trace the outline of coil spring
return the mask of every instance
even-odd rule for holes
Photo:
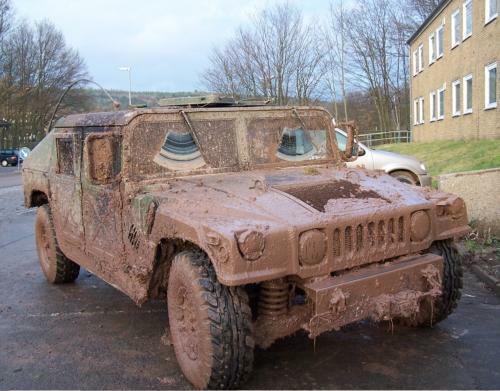
[[[279,280],[266,281],[260,284],[259,307],[259,314],[265,316],[277,316],[285,314],[288,308],[289,296],[288,285],[283,279],[277,279]]]

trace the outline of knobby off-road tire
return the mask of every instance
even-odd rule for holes
[[[49,206],[43,205],[37,208],[35,223],[35,231],[37,251],[40,264],[46,278],[49,282],[54,284],[72,282],[78,277],[80,266],[69,259],[63,254],[59,247],[55,233],[53,222]]]
[[[174,258],[170,271],[167,292],[170,331],[177,360],[186,378],[196,387],[202,389],[220,389],[237,388],[245,382],[252,370],[254,342],[252,335],[251,313],[246,292],[240,287],[227,287],[218,282],[214,269],[206,254],[199,251],[183,251]]]
[[[420,311],[414,319],[408,319],[402,323],[412,326],[425,327],[430,327],[437,323],[442,321],[448,317],[456,308],[461,297],[461,290],[463,287],[463,270],[460,256],[452,240],[434,242],[430,249],[429,252],[442,256],[444,260],[444,268],[442,278],[442,294],[434,300],[433,304],[428,300],[422,300],[420,307]]]

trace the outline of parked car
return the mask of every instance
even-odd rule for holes
[[[427,172],[425,164],[414,157],[381,150],[374,150],[369,148],[361,142],[357,142],[358,148],[357,156],[353,161],[347,162],[347,167],[360,167],[377,170],[382,170],[402,182],[414,185],[427,186],[431,185],[432,178]],[[347,135],[343,130],[336,128],[336,136],[339,149],[345,151]]]
[[[2,167],[6,167],[10,165],[14,166],[18,164],[18,157],[17,150],[13,149],[3,149],[1,150],[0,151],[0,163]]]

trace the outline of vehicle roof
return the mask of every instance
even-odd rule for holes
[[[298,110],[307,110],[322,111],[330,115],[328,111],[324,108],[319,106],[239,106],[223,107],[189,108],[181,106],[170,106],[166,107],[143,109],[139,109],[111,112],[100,112],[79,114],[75,114],[60,118],[53,127],[57,128],[78,127],[97,127],[124,126],[131,122],[135,117],[145,114],[168,114],[183,111],[187,113],[200,112],[221,112],[264,111],[291,110],[294,108]]]

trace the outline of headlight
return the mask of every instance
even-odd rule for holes
[[[420,167],[422,171],[427,172],[426,168],[424,164],[425,163],[420,163]]]
[[[302,265],[312,266],[322,262],[325,256],[327,247],[326,242],[326,235],[322,231],[315,229],[301,233],[299,240],[299,260]]]
[[[242,255],[245,259],[253,261],[258,259],[263,253],[265,245],[265,240],[264,236],[261,232],[252,230],[246,230],[235,234],[239,250]]]
[[[420,210],[412,213],[411,218],[411,241],[416,242],[420,242],[427,238],[430,232],[431,226],[431,221],[429,215],[427,211]]]

